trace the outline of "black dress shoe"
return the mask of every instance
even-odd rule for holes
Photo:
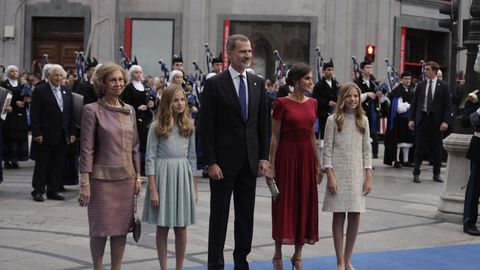
[[[414,175],[413,182],[416,183],[421,183],[419,176],[420,175]]]
[[[445,182],[440,178],[440,176],[439,175],[435,175],[433,178],[433,181],[441,183]]]
[[[413,164],[410,162],[404,162],[402,163],[403,167],[413,167]]]
[[[57,192],[50,192],[52,193],[47,193],[47,199],[56,200],[65,200],[64,196],[61,194]]]
[[[12,163],[8,161],[4,161],[6,162],[4,163],[5,165],[3,166],[7,169],[11,169],[12,167]]]
[[[13,169],[18,169],[19,167],[18,163],[16,162],[12,162],[12,165],[11,165]]]
[[[58,190],[61,192],[65,192],[68,190],[63,186],[64,185],[60,186]]]
[[[473,226],[475,227],[469,227],[471,228],[464,229],[464,232],[470,235],[476,236],[480,236],[480,231],[477,227]]]
[[[394,164],[394,166],[392,167],[397,168],[402,168],[402,164],[398,161],[395,161]]]
[[[32,193],[33,200],[37,202],[44,202],[44,198],[42,194],[40,193]]]

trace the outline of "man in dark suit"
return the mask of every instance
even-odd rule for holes
[[[242,35],[236,34],[229,37],[227,44],[227,51],[230,64],[228,69],[207,80],[201,98],[200,129],[205,161],[208,165],[208,174],[210,178],[210,188],[211,192],[209,230],[208,261],[208,269],[224,269],[224,258],[223,254],[229,214],[230,200],[233,192],[235,213],[234,230],[235,247],[233,253],[235,269],[249,269],[246,257],[250,253],[253,234],[253,219],[255,199],[256,178],[259,171],[263,172],[268,168],[267,119],[267,105],[263,79],[246,71],[252,60],[252,51],[249,39]]]
[[[467,155],[467,157],[470,161],[470,175],[468,181],[464,204],[463,223],[463,228],[464,232],[471,235],[480,236],[480,231],[476,225],[478,218],[478,207],[480,195],[480,104],[479,100],[480,96],[480,92],[477,90],[469,94],[465,103],[464,115],[462,118],[462,126],[467,128],[472,126],[474,129],[474,136],[472,136]]]
[[[33,190],[32,195],[34,200],[40,202],[44,201],[45,185],[47,188],[47,198],[54,200],[64,200],[64,197],[58,192],[61,185],[61,178],[64,161],[67,151],[67,144],[75,142],[75,123],[73,110],[72,97],[70,90],[61,84],[66,74],[61,66],[54,64],[49,67],[47,71],[48,82],[35,89],[33,92],[31,104],[31,118],[32,134],[35,150],[35,166],[32,181]]]
[[[420,183],[419,174],[420,176],[420,167],[425,153],[430,145],[433,162],[433,180],[437,182],[444,182],[440,177],[442,141],[442,132],[447,130],[452,117],[451,98],[447,83],[437,79],[437,73],[439,66],[436,62],[428,61],[425,68],[427,79],[417,84],[413,99],[411,105],[408,125],[410,129],[415,131],[415,143],[413,179],[414,183]]]

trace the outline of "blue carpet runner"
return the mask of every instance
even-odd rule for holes
[[[451,246],[442,247],[391,251],[354,254],[351,261],[357,270],[422,270],[480,270],[480,244],[469,244],[465,245]],[[334,256],[325,256],[323,257],[311,257],[303,258],[303,266],[304,270],[336,270],[336,260]],[[256,261],[250,263],[250,270],[272,270],[272,264],[270,260],[268,261]],[[289,259],[284,259],[284,269],[290,269],[291,265]],[[184,269],[193,270],[204,270],[208,268],[204,266],[200,267],[189,267]],[[233,270],[233,265],[226,265],[224,270]],[[231,256],[231,253],[224,255]]]

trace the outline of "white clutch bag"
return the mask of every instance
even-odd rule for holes
[[[271,193],[272,199],[273,201],[277,201],[275,200],[277,199],[279,195],[279,191],[277,185],[276,186],[276,182],[273,178],[272,180],[268,185],[269,189]]]

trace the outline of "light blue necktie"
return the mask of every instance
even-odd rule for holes
[[[246,87],[243,79],[244,77],[243,75],[239,75],[240,80],[239,89],[239,98],[242,114],[244,122],[246,122],[248,117],[247,112],[246,92]]]

